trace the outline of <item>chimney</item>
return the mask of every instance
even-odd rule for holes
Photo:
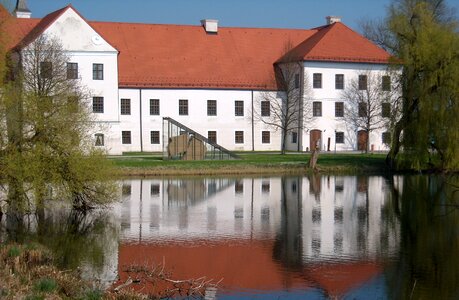
[[[17,0],[17,3],[14,12],[13,12],[17,19],[18,18],[31,18],[31,12],[28,8],[27,5],[26,0]]]
[[[218,20],[212,19],[203,19],[202,21],[201,19],[201,24],[204,28],[207,33],[213,34],[217,34],[218,32]]]
[[[335,16],[328,16],[326,17],[327,25],[330,25],[335,23],[340,22],[341,22],[341,17]]]

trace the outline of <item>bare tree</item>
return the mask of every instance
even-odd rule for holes
[[[399,114],[399,97],[398,88],[394,85],[393,80],[395,74],[386,73],[385,75],[376,74],[370,71],[359,73],[358,78],[352,80],[342,92],[342,96],[345,101],[344,114],[344,121],[353,133],[362,132],[366,135],[364,150],[368,153],[370,142],[370,136],[371,132],[384,128],[390,129]]]
[[[309,97],[311,93],[311,89],[305,76],[303,62],[304,61],[296,59],[289,53],[292,48],[292,42],[287,42],[284,47],[284,56],[274,65],[275,77],[273,80],[278,87],[278,91],[264,91],[255,100],[255,107],[252,112],[253,119],[258,121],[277,131],[281,131],[281,153],[285,155],[288,134],[294,132],[300,136],[305,125],[309,123],[311,119],[311,105],[310,101],[306,101]]]

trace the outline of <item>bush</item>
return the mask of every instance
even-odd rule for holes
[[[42,278],[34,285],[34,289],[39,292],[48,293],[52,292],[57,288],[57,284],[55,280],[54,279],[46,278]]]

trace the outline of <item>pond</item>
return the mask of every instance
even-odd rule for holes
[[[132,266],[162,266],[174,280],[204,279],[218,284],[216,288],[207,290],[207,298],[230,299],[323,299],[331,298],[371,299],[458,299],[459,293],[459,178],[453,177],[411,175],[407,176],[328,176],[313,175],[304,177],[256,177],[137,179],[120,181],[120,201],[108,209],[84,215],[60,209],[49,211],[39,223],[32,216],[26,227],[20,232],[8,230],[8,222],[3,218],[0,233],[0,240],[36,241],[45,244],[54,251],[62,268],[80,268],[84,278],[99,281],[107,287],[119,285],[136,276]],[[130,286],[147,293],[153,293],[154,286],[140,280]]]

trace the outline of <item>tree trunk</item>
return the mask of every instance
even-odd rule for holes
[[[282,138],[281,151],[281,155],[284,155],[286,152],[286,148],[287,131],[288,130],[284,129],[282,131]]]
[[[403,125],[402,122],[403,119],[398,122],[397,122],[395,126],[391,144],[391,147],[389,152],[386,157],[386,165],[393,169],[395,168],[396,158],[399,152],[401,144],[400,141],[401,134]]]
[[[317,149],[316,149],[313,151],[308,164],[310,169],[316,170],[316,166],[319,154],[319,150]]]

